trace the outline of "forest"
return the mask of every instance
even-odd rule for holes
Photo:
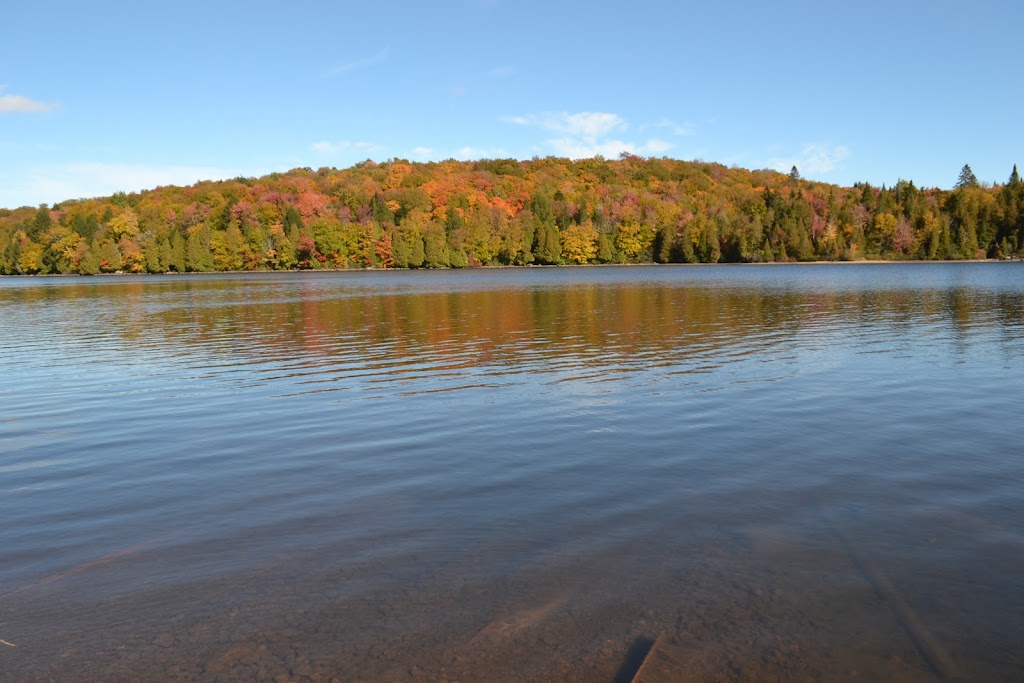
[[[623,155],[616,160],[547,158],[413,163],[405,160],[367,161],[343,170],[302,168],[263,177],[201,182],[188,187],[163,186],[153,190],[0,211],[0,275],[199,272],[348,268],[455,268],[504,265],[757,262],[1017,258],[1024,254],[1024,188],[1015,165],[1005,184],[981,184],[966,164],[952,190],[920,188],[902,179],[890,188],[861,183],[847,188],[803,179],[795,167],[789,174],[724,166],[714,163]]]

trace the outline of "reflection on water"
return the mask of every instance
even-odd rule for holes
[[[908,264],[792,267],[648,267],[409,273],[352,273],[150,278],[6,279],[0,289],[0,641],[0,680],[274,680],[629,680],[648,642],[664,632],[683,657],[691,680],[1019,680],[1024,670],[1024,505],[1024,453],[1016,428],[1024,403],[1024,268],[1019,264]]]

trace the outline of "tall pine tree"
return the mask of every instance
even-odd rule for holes
[[[965,164],[962,169],[955,187],[959,189],[962,188],[972,188],[980,186],[978,180],[974,173],[968,164]]]

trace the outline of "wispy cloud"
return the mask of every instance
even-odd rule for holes
[[[503,158],[509,156],[507,151],[501,148],[478,148],[470,146],[465,146],[456,151],[451,157],[460,160],[470,160]]]
[[[325,74],[326,77],[335,77],[372,66],[385,61],[390,57],[391,53],[390,45],[373,55],[331,67]]]
[[[50,103],[31,99],[22,95],[12,94],[2,94],[6,87],[0,84],[0,114],[15,113],[43,113],[53,111],[61,106],[57,103]]]
[[[844,145],[830,146],[823,143],[810,143],[803,146],[799,155],[770,158],[767,163],[768,167],[781,172],[788,172],[795,165],[801,173],[815,175],[828,173],[839,167],[842,162],[850,156],[850,150]]]
[[[679,123],[667,118],[665,118],[653,125],[658,128],[668,129],[673,136],[687,136],[694,135],[696,131],[696,127],[692,124],[687,122]]]
[[[560,112],[508,117],[503,120],[517,125],[535,127],[551,133],[558,133],[559,137],[545,140],[547,146],[554,154],[571,158],[586,158],[596,156],[615,157],[623,153],[646,155],[661,154],[672,148],[672,144],[662,139],[652,138],[642,142],[631,142],[611,136],[629,131],[629,124],[620,115],[604,112],[581,112],[577,113]]]
[[[455,150],[439,150],[431,147],[417,146],[409,152],[410,159],[420,161],[439,161],[453,159],[464,161],[484,159],[505,158],[512,155],[506,150],[498,147],[488,148],[465,146]]]
[[[310,145],[310,150],[321,155],[336,155],[353,152],[371,152],[379,150],[380,146],[370,142],[360,141],[329,141],[324,140],[315,142]]]
[[[201,180],[223,180],[245,174],[239,169],[206,166],[121,164],[97,162],[74,162],[62,164],[40,165],[18,174],[18,178],[0,179],[0,201],[0,206],[10,208],[18,206],[58,202],[71,199],[106,196],[118,191],[132,192],[168,185],[189,185]],[[266,171],[251,172],[247,175],[257,175]]]
[[[616,114],[600,112],[583,112],[577,113],[560,112],[556,113],[534,114],[523,116],[506,117],[507,121],[518,125],[533,126],[550,131],[586,139],[594,139],[605,136],[616,130],[623,130],[628,127],[625,121]]]
[[[657,139],[651,139],[639,144],[612,139],[587,141],[573,138],[562,138],[547,141],[549,145],[557,155],[575,159],[595,157],[599,155],[606,158],[614,158],[623,153],[647,156],[662,154],[672,148],[671,143]]]

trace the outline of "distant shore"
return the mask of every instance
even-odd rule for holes
[[[166,276],[204,276],[270,274],[321,273],[347,273],[370,272],[376,273],[397,272],[435,272],[503,270],[558,269],[660,267],[670,268],[679,267],[702,267],[805,266],[840,265],[848,266],[865,265],[955,264],[984,264],[1024,262],[1024,258],[1013,257],[1000,259],[911,260],[892,260],[876,259],[824,261],[778,261],[754,263],[745,262],[693,263],[650,263],[560,264],[494,265],[475,266],[462,268],[449,267],[443,268],[330,268],[308,269],[198,271],[152,273],[144,272],[135,273],[120,271],[84,275],[75,273],[57,273],[0,275],[0,278],[86,278],[110,276],[134,276],[143,277]]]

